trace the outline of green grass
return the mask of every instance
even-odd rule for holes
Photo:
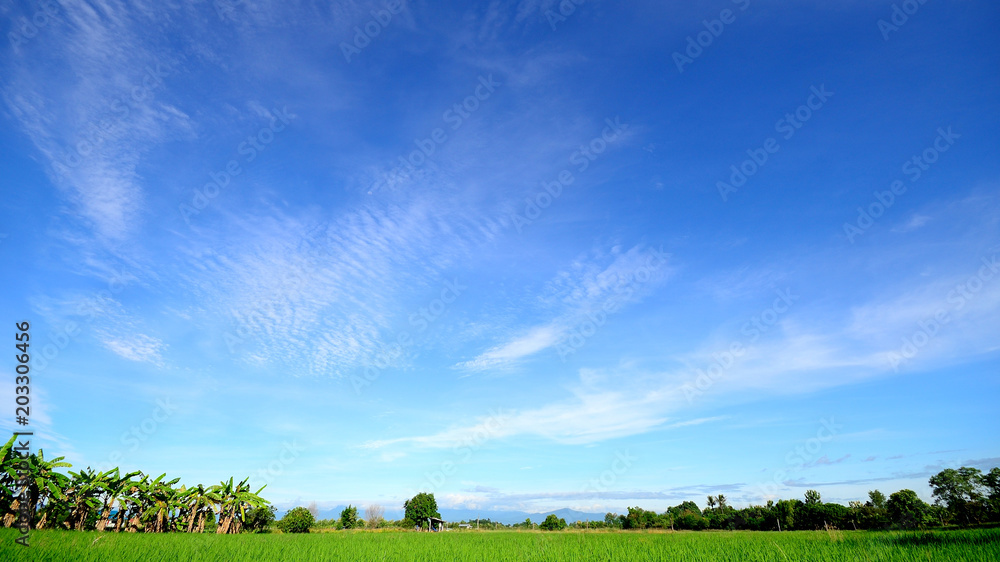
[[[125,534],[61,531],[33,531],[28,549],[15,544],[16,530],[0,529],[0,560],[87,560],[100,561],[219,560],[248,560],[259,562],[294,560],[469,560],[496,561],[533,560],[623,560],[800,561],[887,561],[891,560],[1000,561],[1000,529],[986,529],[922,532],[677,532],[620,533],[598,532],[518,532],[512,531],[423,533],[401,532],[342,532],[301,535],[251,535]]]

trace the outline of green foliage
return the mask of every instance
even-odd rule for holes
[[[543,522],[539,524],[539,529],[549,531],[562,530],[567,527],[566,520],[559,518],[554,514],[549,514]]]
[[[250,509],[246,513],[244,531],[256,533],[265,533],[270,532],[270,527],[275,523],[276,515],[276,507],[268,505]]]
[[[653,511],[648,511],[638,507],[629,507],[626,515],[622,525],[624,529],[647,529],[657,526],[658,520],[657,514]]]
[[[404,503],[405,518],[415,522],[422,527],[426,527],[428,517],[440,518],[435,498],[433,494],[423,493],[419,493]]]
[[[308,509],[304,507],[295,507],[287,512],[283,518],[277,522],[277,526],[283,533],[308,533],[310,528],[314,522],[314,517]]]
[[[877,489],[869,492],[869,497],[871,506],[877,509],[885,509],[886,505],[886,496]]]
[[[925,516],[928,512],[928,505],[920,499],[913,490],[904,489],[890,495],[889,499],[886,505],[888,515],[893,524],[904,529],[912,529],[924,525]]]
[[[618,514],[612,513],[608,512],[610,513],[606,513],[604,520],[605,526],[609,528],[621,528],[621,521]]]
[[[959,522],[965,524],[977,523],[985,519],[1000,520],[1000,506],[997,501],[1000,497],[997,493],[1000,476],[1000,469],[995,468],[985,475],[977,468],[962,467],[958,469],[946,469],[931,477],[929,481],[936,504],[945,506],[952,517]]]
[[[357,508],[349,504],[346,508],[343,509],[340,515],[338,523],[339,523],[339,528],[344,529],[352,529],[361,526],[360,519],[359,521]]]
[[[821,496],[819,492],[815,490],[810,489],[805,492],[805,504],[810,505],[821,504]]]

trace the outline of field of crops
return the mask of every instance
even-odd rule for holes
[[[795,560],[826,561],[886,561],[893,560],[1000,561],[1000,529],[917,532],[635,532],[451,532],[441,533],[383,532],[345,532],[292,535],[125,534],[60,531],[33,531],[29,549],[15,545],[16,531],[4,529],[0,533],[0,560],[90,560],[94,561],[223,560],[251,560],[255,562],[298,560],[479,560],[488,561],[543,560],[641,560],[784,561]]]

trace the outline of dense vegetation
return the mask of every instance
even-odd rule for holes
[[[384,521],[380,505],[369,506],[363,519],[355,506],[346,506],[337,520],[317,521],[309,509],[297,506],[275,523],[275,509],[249,487],[246,479],[235,485],[233,478],[213,486],[175,487],[179,479],[166,480],[165,474],[155,478],[138,471],[123,475],[116,469],[100,473],[90,469],[64,474],[56,469],[72,467],[60,457],[47,461],[42,451],[23,458],[13,452],[13,438],[0,449],[0,513],[5,528],[16,526],[20,511],[26,513],[31,529],[60,529],[160,533],[176,531],[227,534],[268,531],[275,527],[284,533],[307,533],[311,528],[358,529],[427,527],[427,517],[441,517],[433,493],[420,493],[404,503],[404,520]],[[871,491],[867,502],[850,502],[850,506],[822,502],[819,492],[808,489],[803,499],[780,500],[738,509],[730,506],[724,495],[709,496],[706,509],[689,500],[660,513],[631,506],[626,514],[607,513],[602,521],[568,523],[552,514],[539,524],[527,522],[507,526],[484,519],[477,522],[480,529],[526,528],[553,531],[571,528],[641,530],[645,529],[790,531],[795,530],[904,530],[953,525],[967,526],[1000,522],[1000,467],[984,473],[975,468],[945,469],[928,480],[936,503],[928,505],[911,490],[900,490],[887,497],[878,490]],[[29,474],[24,486],[17,482],[20,470]],[[28,504],[20,505],[25,496]]]
[[[629,507],[627,515],[607,514],[604,522],[595,522],[589,526],[629,529],[661,528],[691,530],[715,529],[776,531],[785,530],[849,529],[858,530],[910,529],[950,525],[969,525],[1000,522],[1000,468],[993,468],[987,475],[974,468],[963,467],[959,469],[947,469],[929,478],[936,504],[929,505],[921,500],[914,491],[905,489],[894,493],[887,498],[878,490],[870,491],[868,502],[851,501],[849,506],[822,502],[819,492],[808,489],[803,501],[799,499],[770,501],[765,505],[754,505],[739,509],[729,506],[725,496],[709,496],[706,509],[701,509],[693,502],[687,501],[660,514],[637,507]]]
[[[165,473],[155,478],[138,471],[122,475],[117,468],[101,473],[88,468],[77,472],[69,471],[69,477],[55,469],[72,467],[61,456],[47,461],[42,450],[25,457],[15,454],[13,436],[0,450],[0,511],[5,529],[16,526],[22,513],[32,529],[58,528],[62,529],[159,533],[177,531],[202,533],[207,530],[222,534],[229,534],[266,529],[273,521],[273,511],[268,508],[268,502],[258,495],[264,487],[252,493],[246,479],[235,485],[233,478],[212,486],[174,487],[180,479],[167,480]]]

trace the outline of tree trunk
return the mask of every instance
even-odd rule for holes
[[[12,514],[11,512],[3,516],[3,524],[4,528],[10,528],[15,524],[19,510],[20,506],[20,499],[14,499],[11,505]]]
[[[106,527],[110,520],[110,505],[107,505],[101,515],[96,525],[96,531],[104,531]]]

